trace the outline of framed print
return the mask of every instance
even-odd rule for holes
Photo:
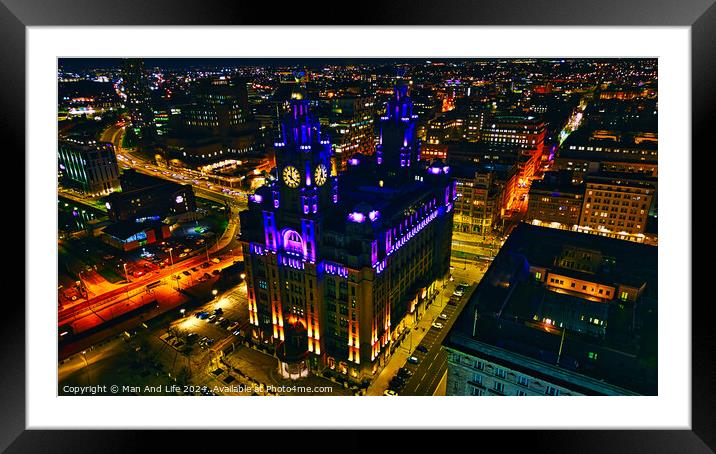
[[[708,298],[694,298],[692,283],[706,268],[692,262],[692,240],[709,243],[692,222],[692,207],[709,206],[708,190],[693,190],[692,151],[704,148],[713,102],[716,8],[708,1],[653,6],[645,2],[568,3],[538,2],[409,4],[374,5],[336,18],[334,4],[286,7],[212,2],[56,2],[50,5],[3,0],[1,99],[9,169],[25,169],[25,306],[7,304],[3,335],[2,446],[7,452],[133,449],[139,429],[481,429],[492,442],[505,438],[498,429],[519,430],[513,446],[587,451],[712,452],[714,445],[714,364]],[[183,447],[185,434],[156,432],[168,446]],[[356,432],[338,436],[358,445],[370,435]],[[8,172],[7,189],[17,184]]]

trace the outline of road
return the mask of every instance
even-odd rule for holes
[[[367,395],[382,395],[388,387],[390,381],[402,366],[411,370],[414,374],[400,393],[402,395],[433,395],[447,368],[446,358],[440,347],[442,340],[450,328],[457,315],[482,277],[487,266],[486,262],[468,262],[468,267],[464,270],[455,266],[452,272],[454,280],[448,283],[428,308],[425,314],[401,342],[377,377],[368,388]],[[457,306],[449,304],[450,297],[459,282],[474,283]],[[418,365],[406,363],[409,356],[416,356],[420,361]],[[443,329],[432,328],[432,323],[436,321],[443,324]],[[416,349],[420,345],[427,347],[428,353],[422,353]],[[442,320],[437,317],[442,314],[446,314],[448,320]]]

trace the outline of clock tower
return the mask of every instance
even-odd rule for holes
[[[290,111],[283,119],[280,139],[275,143],[276,155],[276,184],[273,191],[274,205],[286,214],[302,216],[319,214],[321,208],[333,203],[332,194],[337,194],[335,180],[330,174],[330,162],[331,146],[327,137],[322,137],[318,119],[309,112],[309,103],[300,93],[294,93],[290,105]]]

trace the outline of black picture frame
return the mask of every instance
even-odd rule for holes
[[[25,148],[25,93],[33,88],[25,85],[26,26],[191,25],[426,25],[457,26],[475,25],[588,26],[682,26],[691,28],[692,100],[692,148],[708,152],[713,148],[710,131],[715,112],[716,98],[716,5],[713,0],[663,1],[643,0],[561,1],[539,0],[444,0],[430,3],[405,0],[394,0],[383,5],[371,2],[349,3],[311,1],[305,7],[287,6],[283,8],[274,2],[162,0],[149,1],[129,0],[112,2],[104,0],[0,0],[0,122],[6,131],[2,136],[5,163],[30,172],[22,152]],[[716,400],[713,395],[716,382],[716,345],[712,327],[712,298],[697,299],[693,292],[692,319],[692,430],[665,430],[611,431],[599,430],[521,431],[508,435],[499,431],[485,431],[479,434],[481,445],[508,444],[513,448],[589,452],[712,452],[716,447]],[[133,452],[150,448],[139,437],[152,437],[164,449],[182,449],[194,435],[174,432],[25,430],[25,311],[20,299],[7,296],[2,313],[5,321],[0,332],[0,449],[9,453],[42,452]],[[708,267],[700,267],[692,260],[692,283],[707,282]],[[708,195],[692,186],[692,208],[708,206]],[[335,430],[332,436],[345,436],[345,446],[360,445],[362,433],[342,434]],[[397,434],[396,443],[405,443],[407,434]],[[32,276],[27,269],[25,285],[31,285]],[[698,238],[696,224],[691,238]],[[225,434],[219,436],[228,440],[235,436]],[[14,219],[22,219],[16,211]]]

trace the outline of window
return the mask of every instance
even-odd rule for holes
[[[504,383],[496,381],[493,386],[493,389],[498,392],[500,393],[504,393]]]
[[[472,381],[477,384],[482,384],[482,375],[480,374],[473,374]]]
[[[529,380],[528,378],[523,376],[519,376],[518,379],[518,383],[519,385],[527,387],[529,384]]]
[[[559,390],[556,388],[552,386],[547,386],[547,388],[545,392],[546,395],[554,396],[558,396],[559,394]]]
[[[506,372],[504,369],[500,368],[496,368],[495,371],[495,375],[500,378],[504,379],[506,376]]]
[[[471,391],[471,395],[476,396],[482,396],[483,394],[483,390],[477,387],[472,386],[470,387]]]
[[[628,292],[624,291],[622,291],[620,295],[620,299],[626,301],[628,297]]]
[[[526,392],[523,390],[518,390],[516,394],[518,396],[526,396]]]
[[[535,279],[537,280],[541,280],[541,272],[535,272]]]

